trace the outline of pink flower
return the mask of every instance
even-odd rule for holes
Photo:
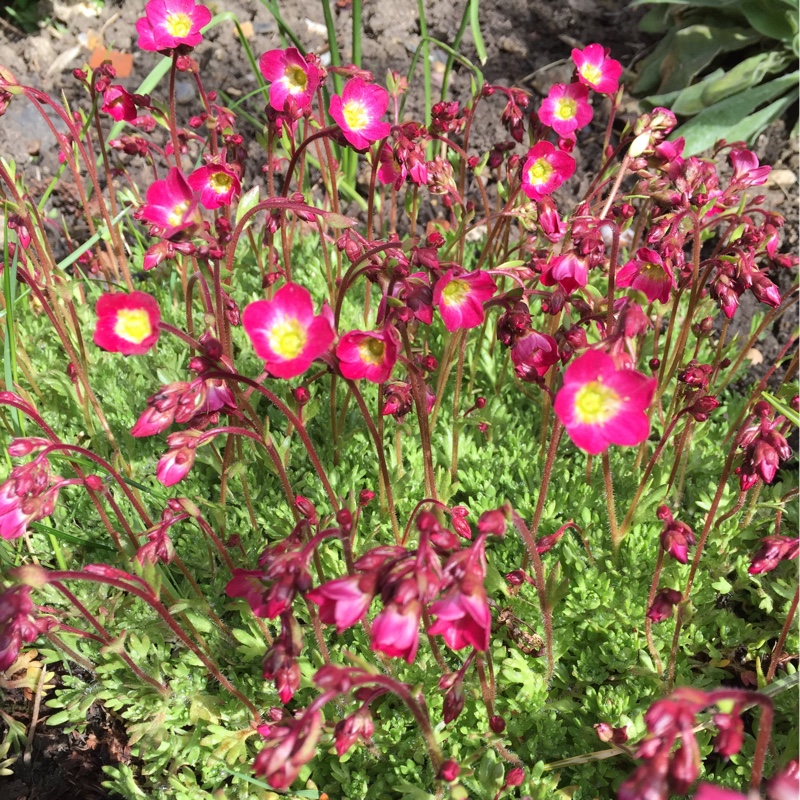
[[[682,597],[681,593],[676,590],[668,588],[664,588],[657,593],[651,606],[646,615],[651,620],[656,623],[661,622],[669,618],[672,614],[673,607],[681,601]]]
[[[538,115],[542,123],[552,128],[561,136],[567,135],[589,123],[593,116],[593,111],[588,102],[588,88],[581,83],[572,83],[568,85],[562,84],[554,84],[539,108]]]
[[[770,779],[767,782],[767,794],[770,800],[796,800],[800,792],[800,767],[797,760],[793,758],[786,766]]]
[[[529,150],[522,172],[522,188],[524,192],[530,199],[539,200],[544,196],[550,194],[574,173],[576,166],[575,160],[565,152],[556,149],[552,143],[542,140]]]
[[[695,537],[693,532],[687,524],[674,519],[667,506],[660,506],[658,512],[659,518],[663,520],[665,524],[660,537],[661,544],[664,550],[675,558],[679,563],[686,564],[688,559],[688,550],[690,546],[695,544]]]
[[[413,600],[401,607],[394,603],[389,603],[383,611],[372,621],[372,649],[380,651],[392,657],[404,658],[409,664],[413,663],[419,643],[419,624],[421,612],[421,607],[419,601]]]
[[[587,261],[577,256],[573,250],[562,255],[556,256],[549,261],[541,276],[541,283],[545,286],[559,285],[565,294],[569,295],[579,288],[584,288],[588,282],[588,265]]]
[[[136,25],[139,36],[138,45],[142,50],[153,51],[171,50],[180,46],[196,47],[202,40],[201,29],[211,21],[211,13],[207,7],[195,4],[192,0],[150,0],[145,7],[145,17],[138,19]]]
[[[302,767],[312,759],[322,732],[322,714],[318,711],[307,711],[298,719],[289,718],[275,726],[263,725],[258,730],[268,740],[256,757],[253,766],[254,772],[265,779],[273,788],[280,790],[287,789],[297,778]]]
[[[23,642],[32,643],[40,634],[53,626],[53,620],[49,618],[40,619],[36,617],[36,606],[30,596],[31,587],[26,585],[14,585],[0,592],[0,672],[5,671],[16,661]]]
[[[343,335],[336,346],[336,353],[342,374],[346,379],[355,380],[362,378],[374,383],[381,384],[388,380],[396,361],[399,345],[399,338],[395,328],[389,325],[381,331],[352,331]]]
[[[618,61],[608,58],[608,49],[599,44],[591,44],[582,50],[573,49],[571,55],[576,66],[578,79],[583,84],[602,94],[613,94],[617,92],[620,77],[622,73],[622,65]]]
[[[759,166],[759,160],[754,152],[747,150],[731,150],[729,158],[734,170],[732,181],[741,188],[762,185],[766,182],[771,169],[770,165]]]
[[[163,238],[171,238],[182,231],[201,222],[197,208],[197,196],[180,170],[174,166],[169,171],[166,179],[154,182],[147,190],[146,204],[137,211],[137,217],[156,226],[163,231]]]
[[[187,430],[171,434],[166,439],[170,449],[159,461],[156,468],[156,478],[166,487],[173,486],[182,480],[192,468],[196,455],[196,449],[199,442],[199,438],[202,434],[198,431]]]
[[[723,788],[707,783],[700,783],[697,791],[694,796],[694,800],[747,800],[747,796],[732,790]]]
[[[270,106],[276,111],[281,112],[285,110],[286,102],[289,98],[301,109],[308,109],[319,84],[320,78],[318,68],[306,61],[296,48],[290,47],[285,50],[272,50],[264,53],[259,60],[259,67],[265,79],[271,82],[270,91]]]
[[[107,113],[117,121],[131,121],[137,117],[137,111],[132,95],[125,90],[122,86],[116,85],[111,85],[103,94],[103,103],[101,110]]]
[[[282,287],[271,300],[254,301],[245,308],[242,319],[245,330],[258,356],[264,360],[266,369],[273,375],[280,378],[292,378],[306,371],[314,359],[326,352],[334,338],[334,332],[328,317],[321,315],[315,317],[311,297],[307,289],[297,284],[289,283]]]
[[[458,329],[469,329],[479,326],[485,318],[483,303],[491,298],[496,292],[497,288],[491,276],[479,270],[468,273],[461,273],[456,269],[450,269],[438,280],[433,289],[433,304],[438,307],[448,331],[452,332]]]
[[[400,162],[395,155],[394,150],[387,141],[383,146],[380,151],[378,156],[379,160],[379,166],[377,172],[377,177],[380,182],[385,185],[393,185],[395,189],[400,189],[405,179],[407,173],[406,169]]]
[[[353,147],[359,150],[366,149],[371,143],[388,136],[391,129],[389,123],[381,122],[380,118],[388,108],[389,96],[387,91],[380,86],[365,83],[361,78],[354,78],[345,85],[341,97],[335,95],[331,97],[329,111],[331,116],[340,127],[345,138]]]
[[[365,616],[373,599],[375,590],[375,574],[369,574],[331,580],[306,594],[306,598],[320,606],[319,616],[322,621],[328,624],[335,624],[339,634],[354,625]]]
[[[563,385],[555,398],[554,409],[575,445],[591,454],[599,454],[611,444],[630,446],[638,445],[649,436],[650,424],[646,412],[652,400],[657,381],[634,370],[617,370],[612,358],[600,350],[589,350],[569,364],[565,372]]]
[[[336,751],[340,757],[351,748],[359,738],[369,742],[374,731],[374,724],[370,715],[368,706],[362,705],[357,711],[338,722],[334,730],[334,736]]]
[[[525,335],[521,336],[511,348],[511,357],[517,376],[521,379],[527,381],[534,381],[538,378],[542,378],[551,366],[559,361],[558,347],[554,338],[547,334],[543,334],[531,329]]]
[[[94,333],[94,343],[100,348],[110,352],[118,352],[124,355],[138,355],[146,353],[155,345],[159,337],[160,311],[156,300],[149,294],[138,291],[134,291],[129,294],[121,293],[107,293],[101,296],[96,305],[97,322]]]
[[[224,206],[230,205],[234,198],[239,195],[241,188],[239,177],[224,164],[210,164],[194,171],[188,178],[188,183],[193,190],[199,194],[200,203],[206,208],[211,210]]]
[[[430,613],[438,618],[427,632],[432,635],[441,634],[450,648],[456,650],[471,646],[478,650],[484,651],[488,649],[491,629],[491,615],[485,591],[481,582],[468,579],[442,599],[435,602],[430,606]]]
[[[645,294],[649,302],[658,301],[665,304],[669,302],[671,290],[677,285],[672,271],[668,265],[664,263],[660,255],[652,249],[642,247],[637,250],[635,259],[624,265],[618,272],[616,276],[616,282],[619,287],[630,287]]]
[[[750,575],[760,574],[774,570],[782,560],[792,560],[798,557],[798,552],[800,548],[800,539],[781,535],[773,535],[761,539],[759,549],[753,556],[748,571]]]

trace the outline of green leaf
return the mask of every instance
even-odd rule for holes
[[[659,93],[680,90],[689,85],[695,77],[721,53],[738,50],[756,42],[759,38],[759,34],[744,28],[711,26],[703,24],[696,24],[683,28],[676,33],[674,41],[660,67],[661,81]]]
[[[800,72],[795,72],[761,85],[745,93],[738,94],[704,110],[676,131],[673,138],[682,135],[686,140],[684,155],[689,156],[710,148],[721,138],[731,141],[751,138],[766,124],[782,112],[791,102],[791,96],[783,98],[778,102],[784,105],[775,114],[775,109],[771,105],[769,113],[753,121],[749,116],[760,106],[789,91],[796,85]]]
[[[768,74],[780,72],[788,63],[789,57],[780,53],[773,51],[754,56],[739,63],[722,77],[716,80],[703,80],[702,104],[706,107],[759,84]],[[676,113],[681,113],[677,109],[673,108]]]
[[[782,4],[773,0],[743,0],[740,10],[752,27],[760,33],[773,39],[789,42],[798,30],[796,5]]]
[[[703,93],[710,84],[724,77],[726,73],[721,68],[715,70],[706,78],[702,81],[686,88],[679,92],[671,101],[666,99],[669,95],[660,95],[651,97],[647,100],[655,106],[664,106],[668,104],[670,109],[677,115],[686,116],[693,116],[708,105],[703,100]]]
[[[479,0],[469,0],[469,19],[472,35],[479,61],[482,65],[486,63],[488,57],[484,41],[481,33],[478,15],[479,7]]]

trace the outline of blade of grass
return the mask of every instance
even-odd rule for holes
[[[458,51],[464,34],[469,23],[471,3],[467,1],[461,21],[452,46],[454,51]],[[446,100],[449,86],[449,79],[455,59],[454,55],[450,54],[446,63],[443,79],[441,95],[441,101]]]
[[[80,258],[80,256],[96,244],[104,235],[108,233],[107,228],[104,224],[101,229],[75,250],[68,256],[56,265],[61,270],[65,269]],[[129,214],[133,210],[129,207],[122,210],[112,221],[115,224]]]
[[[362,0],[352,0],[352,62],[360,68],[362,61]]]
[[[262,4],[271,13],[277,24],[281,35],[284,39],[288,38],[302,55],[306,56],[306,50],[300,40],[291,28],[285,22],[282,18],[276,3],[269,0],[260,0]]]
[[[431,119],[432,97],[430,50],[430,43],[431,39],[429,38],[424,4],[426,0],[418,0],[418,6],[423,62],[423,76],[425,104],[425,125],[430,125]]]
[[[40,522],[32,522],[29,527],[34,530],[47,534],[51,541],[57,539],[84,547],[91,548],[95,548],[111,552],[117,552],[114,547],[104,542],[96,541],[64,532],[52,526],[49,526]],[[56,557],[61,569],[68,569],[61,564],[64,558],[59,547]]]
[[[469,0],[469,12],[470,26],[479,61],[482,65],[486,63],[487,59],[487,53],[484,41],[481,33],[478,14],[479,8],[479,0]]]
[[[341,62],[332,11],[329,0],[322,0],[322,6],[328,38],[328,43],[332,66],[340,66]],[[334,90],[336,94],[341,94],[342,88],[342,77],[337,74],[333,75]]]
[[[4,220],[3,263],[6,267],[3,271],[3,291],[6,310],[4,344],[4,380],[6,391],[15,391],[17,372],[17,356],[15,314],[15,308],[17,285],[17,271],[19,252],[19,242],[15,247],[13,257],[9,266],[10,251],[8,217],[7,207],[3,216]],[[12,409],[11,418],[15,437],[24,436],[25,430],[23,415],[18,409]]]

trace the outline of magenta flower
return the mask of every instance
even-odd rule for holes
[[[406,169],[400,162],[395,155],[394,150],[387,141],[381,149],[378,156],[379,160],[379,166],[377,172],[377,178],[383,185],[393,185],[395,189],[400,189],[405,179],[407,173]]]
[[[166,179],[156,181],[147,189],[146,204],[137,211],[137,217],[156,226],[163,231],[163,238],[171,238],[177,234],[201,222],[197,206],[197,196],[180,170],[174,166],[169,171]]]
[[[13,468],[8,478],[0,487],[0,538],[6,540],[16,539],[23,535],[31,522],[38,521],[52,515],[59,494],[59,478],[50,474],[49,464],[46,458],[40,457],[28,463]]]
[[[795,800],[800,794],[800,766],[797,760],[793,759],[786,764],[786,766],[767,781],[767,794],[770,800]]]
[[[609,50],[598,44],[591,44],[582,50],[573,49],[571,55],[572,59],[576,66],[578,79],[581,83],[602,94],[613,94],[617,92],[622,69],[622,65],[617,61],[608,57]]]
[[[0,672],[5,671],[16,661],[23,642],[32,643],[43,632],[52,627],[55,621],[50,618],[36,618],[36,606],[30,596],[31,587],[26,585],[16,585],[8,588],[0,593]]]
[[[552,336],[540,333],[532,329],[519,338],[511,348],[511,357],[517,376],[524,381],[534,381],[543,377],[551,366],[560,360],[556,341]]]
[[[562,255],[556,256],[548,261],[547,265],[541,276],[541,283],[545,286],[559,285],[566,295],[570,295],[577,289],[586,287],[588,280],[588,264],[586,260],[577,256],[573,250]]]
[[[275,111],[281,112],[285,110],[288,98],[302,110],[310,109],[313,96],[319,85],[320,78],[318,69],[306,61],[296,48],[290,47],[285,50],[278,49],[265,52],[259,60],[259,66],[262,74],[267,81],[271,82],[269,103]]]
[[[575,160],[565,152],[557,149],[551,142],[541,141],[529,150],[522,172],[522,188],[524,192],[530,199],[538,200],[554,191],[575,172],[576,164]]]
[[[401,607],[395,603],[389,603],[381,613],[372,621],[372,649],[380,651],[392,657],[404,658],[409,664],[413,663],[419,643],[419,625],[421,613],[420,603],[416,600],[412,600]]]
[[[241,186],[238,176],[224,164],[210,164],[194,171],[188,178],[188,183],[193,190],[199,194],[200,203],[206,208],[211,210],[224,206],[230,205],[235,197],[239,195]]]
[[[747,796],[733,790],[720,787],[707,783],[700,783],[694,796],[694,800],[747,800]]]
[[[343,335],[336,346],[336,353],[342,375],[349,380],[365,379],[371,382],[379,384],[386,382],[390,376],[397,358],[399,346],[399,337],[394,327],[388,325],[381,331],[352,331]]]
[[[334,730],[334,740],[337,753],[340,757],[352,747],[359,738],[369,742],[374,731],[374,725],[367,705],[362,705],[357,711],[338,722]]]
[[[563,385],[555,399],[554,410],[575,444],[590,454],[599,454],[611,444],[635,446],[648,438],[650,427],[647,411],[656,388],[656,380],[634,370],[617,370],[612,358],[600,350],[590,350],[569,364],[565,372]]]
[[[264,778],[274,789],[285,790],[296,780],[302,767],[312,759],[315,753],[316,745],[322,733],[322,716],[320,712],[307,710],[299,719],[289,718],[277,725],[262,725],[258,731],[268,740],[256,757],[253,766],[255,773]]]
[[[681,563],[686,564],[688,560],[688,553],[689,547],[695,544],[695,537],[693,532],[687,524],[674,519],[669,510],[665,505],[658,508],[658,516],[665,522],[660,538],[663,549]]]
[[[668,588],[664,588],[657,593],[651,606],[646,615],[649,619],[656,623],[662,622],[672,616],[674,606],[681,602],[682,596],[680,592],[676,590]]]
[[[540,106],[538,113],[539,118],[542,123],[552,128],[561,136],[566,136],[574,131],[587,125],[593,117],[593,111],[588,101],[588,88],[581,83],[572,83],[568,85],[562,84],[554,84]]]
[[[767,180],[772,167],[765,165],[760,167],[758,158],[754,152],[747,150],[732,150],[728,156],[734,171],[731,181],[741,188],[763,185]]]
[[[485,318],[483,303],[491,298],[496,292],[497,288],[491,276],[479,270],[468,273],[461,273],[456,269],[450,269],[438,280],[433,289],[433,304],[438,307],[448,331],[452,332],[459,329],[469,329],[479,326]]]
[[[101,110],[107,113],[117,121],[131,121],[137,117],[137,111],[132,95],[125,90],[122,86],[116,85],[111,85],[103,94],[103,103]]]
[[[354,576],[332,580],[314,589],[306,594],[307,599],[320,606],[319,615],[322,622],[336,625],[337,633],[341,634],[345,630],[353,626],[365,616],[374,597],[376,577],[375,573],[367,573],[360,576]]]
[[[761,539],[759,549],[753,556],[748,571],[750,575],[760,574],[774,570],[782,560],[792,560],[798,557],[798,553],[800,549],[800,538],[780,535],[772,535]]]
[[[93,338],[96,345],[102,349],[111,352],[118,352],[124,355],[138,355],[146,353],[155,345],[159,337],[160,311],[156,300],[149,294],[134,290],[129,295],[121,292],[104,294],[98,301],[96,307],[97,321]]]
[[[457,650],[469,646],[481,651],[488,650],[492,622],[491,614],[482,581],[467,578],[440,600],[433,603],[430,608],[430,613],[438,618],[428,630],[431,635],[441,634],[450,649]]]
[[[664,263],[660,255],[650,248],[642,247],[637,250],[635,259],[631,260],[618,271],[616,277],[616,282],[618,286],[623,288],[630,287],[645,294],[649,302],[658,301],[665,304],[669,302],[670,293],[677,285],[674,275],[670,267]]]
[[[211,21],[211,13],[207,7],[195,4],[193,0],[150,0],[145,7],[145,17],[138,19],[136,25],[139,36],[138,45],[142,50],[153,51],[171,50],[180,46],[196,47],[202,40],[201,29]]]
[[[167,437],[167,442],[169,449],[160,459],[156,468],[156,478],[166,487],[173,486],[182,480],[192,468],[196,455],[196,449],[199,443],[199,439],[202,434],[198,431],[187,430],[174,433]]]
[[[289,283],[282,287],[271,300],[261,300],[253,302],[246,307],[242,316],[242,323],[258,356],[264,360],[266,369],[273,375],[280,378],[292,378],[305,372],[313,361],[327,351],[334,338],[334,332],[328,317],[321,315],[315,317],[311,296],[307,289],[297,284]]]
[[[365,150],[371,143],[388,136],[391,129],[390,123],[379,121],[388,108],[389,96],[387,91],[380,86],[365,83],[361,78],[354,78],[345,84],[341,97],[335,95],[331,97],[329,111],[331,116],[340,127],[346,140],[357,150]]]

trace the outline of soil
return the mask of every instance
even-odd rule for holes
[[[488,82],[520,86],[536,96],[545,94],[550,83],[570,80],[570,49],[594,42],[602,43],[630,70],[655,42],[636,28],[644,10],[630,10],[628,0],[480,0],[480,22],[489,60],[481,67]],[[73,107],[88,107],[86,93],[70,73],[87,62],[97,44],[133,56],[131,75],[117,81],[133,91],[161,57],[136,50],[135,20],[142,15],[143,3],[107,0],[98,15],[88,4],[56,0],[40,14],[44,24],[38,33],[26,35],[0,17],[0,64],[11,69],[19,81],[60,96],[62,90]],[[110,796],[101,786],[103,765],[130,759],[123,725],[97,704],[89,710],[84,734],[67,734],[38,722],[29,763],[15,762],[12,777],[0,778],[1,800],[93,800]],[[363,64],[382,82],[388,68],[406,74],[420,37],[416,0],[364,0]],[[1,121],[0,156],[15,160],[32,189],[45,187],[58,168],[57,147],[51,131],[30,104],[14,99]],[[238,98],[255,88],[255,80],[230,20],[215,26],[195,53],[206,89],[219,89],[229,98]],[[798,169],[798,144],[789,142],[784,124],[779,121],[760,137],[755,148],[760,158],[780,169],[785,183],[767,185],[768,205],[787,218],[784,249],[797,250],[798,228],[795,179]],[[223,4],[205,0],[213,13],[232,12],[243,25],[254,55],[283,46],[276,22],[263,5],[255,0],[228,0]],[[327,42],[321,4],[294,0],[277,0],[284,20],[310,50],[323,54]],[[425,0],[429,35],[451,44],[459,27],[461,2]],[[605,122],[599,113],[592,129],[581,137],[577,178],[569,192],[578,198],[586,188],[590,168],[599,154]],[[796,316],[785,315],[758,345],[765,368],[796,328]],[[484,152],[495,142],[508,140],[498,121],[501,105],[497,105],[496,114],[487,114],[473,133],[474,150]],[[335,21],[343,63],[350,61],[351,23],[350,0],[338,0]],[[64,180],[59,183],[52,201],[71,224],[77,225],[75,187]],[[186,117],[196,112],[196,88],[192,82],[180,78],[177,88],[178,113]],[[469,73],[456,67],[449,99],[465,99],[469,94]],[[446,54],[434,45],[431,52],[434,93],[438,98]],[[413,83],[406,109],[411,118],[420,118],[422,106],[421,74]],[[265,158],[251,131],[243,130],[256,172]],[[31,702],[11,697],[14,717],[30,720]],[[461,47],[462,53],[477,63],[475,50],[468,32]],[[749,327],[748,303],[753,299],[746,295],[744,313],[737,314],[737,325]],[[785,291],[793,280],[787,271],[775,278]],[[76,242],[86,237],[83,229],[71,230]],[[623,114],[635,115],[635,106],[623,107]],[[251,102],[249,107],[256,116],[263,111]]]

